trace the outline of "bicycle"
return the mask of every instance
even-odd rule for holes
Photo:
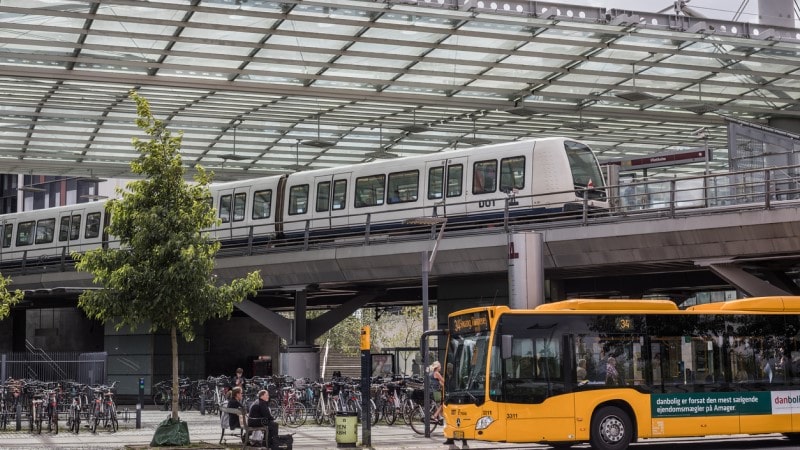
[[[114,392],[117,382],[115,382],[110,386],[104,386],[93,388],[94,396],[93,408],[89,425],[91,433],[96,433],[101,421],[104,428],[109,428],[112,433],[118,431],[118,420],[116,412],[116,406],[113,398]]]
[[[410,419],[410,427],[418,434],[424,435],[425,431],[425,418],[423,405],[417,405],[417,406],[412,413]],[[433,432],[439,424],[439,419],[433,419],[433,415],[438,407],[438,403],[431,398],[430,404],[429,417],[429,431]]]
[[[294,387],[288,386],[282,389],[281,416],[281,420],[282,424],[288,427],[293,428],[299,427],[305,423],[307,415],[306,406],[298,399],[298,393]]]

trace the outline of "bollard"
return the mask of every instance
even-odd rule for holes
[[[138,402],[136,405],[136,429],[141,429],[141,413],[142,407],[144,400],[144,378],[140,376],[138,386]]]
[[[200,399],[200,413],[201,415],[205,415],[206,414],[205,403],[205,396],[201,394]]]
[[[16,431],[21,431],[22,406],[21,403],[17,402],[16,407]]]

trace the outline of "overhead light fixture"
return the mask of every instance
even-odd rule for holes
[[[44,188],[32,186],[20,186],[22,187],[18,187],[18,191],[28,192],[31,193],[46,192],[46,189]]]
[[[492,141],[488,139],[482,138],[478,138],[476,135],[476,116],[473,114],[472,119],[473,128],[472,126],[472,137],[464,137],[458,140],[459,143],[463,143],[469,145],[477,146],[478,145],[484,145],[492,143]]]
[[[108,180],[97,176],[94,176],[91,170],[90,171],[90,176],[86,177],[81,176],[77,177],[77,181],[94,182],[104,182]]]
[[[719,106],[715,104],[703,102],[702,99],[702,83],[698,83],[698,103],[691,104],[683,106],[681,108],[694,113],[701,115],[710,112],[717,111],[719,108]]]
[[[531,116],[535,115],[544,114],[545,112],[532,107],[527,106],[523,105],[514,107],[509,109],[506,109],[505,112],[516,115],[521,116]]]
[[[84,194],[86,195],[81,195],[80,198],[91,200],[95,200],[106,199],[109,197],[105,195],[89,194]]]
[[[647,100],[653,100],[658,98],[650,93],[640,91],[636,89],[636,78],[635,63],[632,66],[632,89],[627,91],[622,91],[614,94],[617,97],[632,102]]]
[[[233,125],[233,152],[228,154],[224,154],[219,157],[225,160],[240,161],[247,160],[252,158],[242,155],[236,155],[236,138],[237,130],[238,126],[242,124],[242,119],[235,119]]]
[[[420,124],[416,124],[415,111],[416,110],[412,110],[412,124],[400,126],[399,129],[411,133],[418,133],[428,131],[429,127],[426,125]]]
[[[302,145],[324,149],[332,147],[337,144],[334,142],[322,140],[320,137],[320,118],[321,114],[317,114],[317,139],[311,140],[301,141]]]
[[[582,109],[579,109],[579,122],[563,122],[562,126],[567,128],[571,128],[580,131],[588,129],[596,129],[600,127],[592,122],[584,122],[582,118]]]
[[[681,108],[694,113],[702,115],[709,112],[713,112],[719,110],[718,106],[714,104],[704,103],[698,103],[700,104],[695,104],[683,106]]]
[[[365,158],[382,159],[392,159],[397,158],[400,156],[387,150],[383,147],[382,142],[382,125],[381,123],[379,134],[379,150],[371,152],[369,152],[364,155]]]
[[[285,169],[290,170],[297,172],[306,170],[309,168],[305,166],[304,166],[299,163],[299,146],[301,142],[302,141],[298,140],[297,139],[295,148],[296,160],[295,164],[292,164],[284,167]]]

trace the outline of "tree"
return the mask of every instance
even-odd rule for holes
[[[11,282],[11,278],[5,278],[0,273],[0,320],[2,320],[10,314],[11,307],[17,304],[24,296],[22,292],[18,290],[11,292],[8,291],[8,286]]]
[[[148,325],[150,332],[170,330],[172,351],[172,392],[178,393],[178,331],[188,342],[194,339],[196,327],[211,318],[230,317],[234,304],[255,293],[263,285],[259,272],[253,272],[226,285],[217,283],[213,274],[214,258],[220,247],[204,230],[216,223],[215,212],[211,205],[209,187],[211,176],[198,166],[194,184],[187,183],[179,152],[183,133],[173,136],[162,121],[153,118],[148,101],[132,91],[130,96],[137,104],[136,125],[152,139],[145,141],[134,138],[133,145],[140,155],[131,165],[132,172],[146,178],[129,183],[125,190],[117,188],[120,199],[109,200],[105,208],[111,219],[108,232],[120,241],[120,248],[103,248],[75,255],[78,270],[90,272],[101,289],[84,291],[79,298],[79,305],[89,317],[105,322],[110,321],[117,327]],[[172,395],[172,420],[178,423],[178,395]]]

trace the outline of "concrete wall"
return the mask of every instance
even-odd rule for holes
[[[103,351],[103,327],[99,322],[89,319],[79,308],[69,307],[63,308],[51,308],[29,309],[25,311],[25,338],[35,346],[49,352],[67,351],[72,352],[92,352]]]

